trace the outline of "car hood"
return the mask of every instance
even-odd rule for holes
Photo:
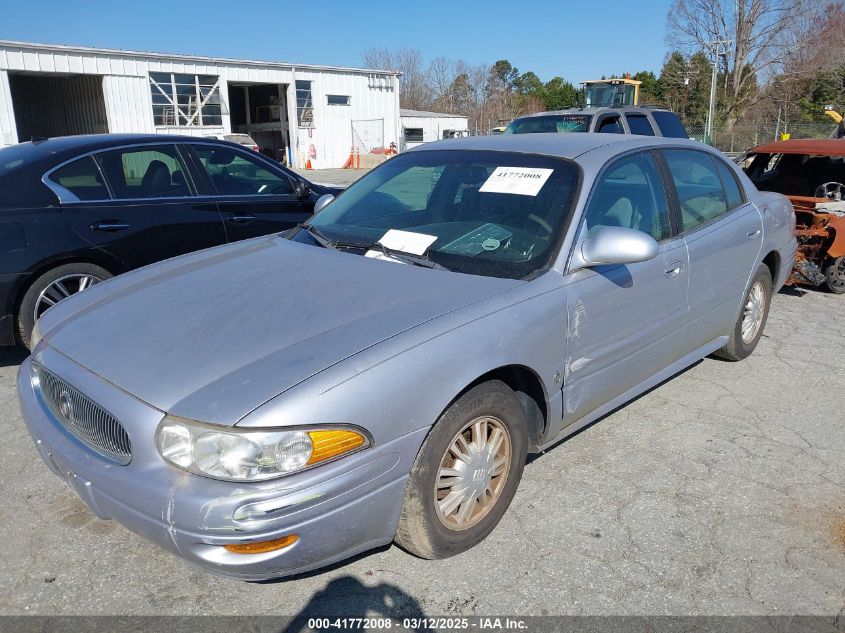
[[[100,284],[57,305],[43,317],[41,329],[48,344],[106,380],[147,403],[170,414],[230,426],[258,406],[322,370],[384,340],[451,311],[520,285],[520,281],[479,277],[387,262],[289,241],[275,235],[208,250],[156,264]]]

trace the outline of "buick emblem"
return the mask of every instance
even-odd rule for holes
[[[58,398],[58,408],[62,416],[69,420],[72,420],[74,412],[71,398],[67,391],[62,391]]]

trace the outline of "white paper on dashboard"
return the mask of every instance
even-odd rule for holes
[[[377,242],[390,249],[404,252],[415,255],[421,255],[437,240],[437,236],[430,235],[394,229],[389,229]]]
[[[532,196],[536,196],[553,172],[553,169],[541,168],[513,167],[497,167],[480,188],[479,193],[503,193]]]
[[[365,257],[371,258],[398,263],[405,263],[400,260],[396,259],[385,254],[381,251],[369,250],[365,253]]]

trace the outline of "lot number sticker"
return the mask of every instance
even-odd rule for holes
[[[504,193],[531,196],[536,196],[552,173],[554,169],[515,167],[497,167],[481,187],[478,192],[487,193]]]

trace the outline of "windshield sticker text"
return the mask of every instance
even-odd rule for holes
[[[480,188],[479,193],[502,193],[531,196],[536,196],[553,172],[554,169],[518,167],[497,167]]]

